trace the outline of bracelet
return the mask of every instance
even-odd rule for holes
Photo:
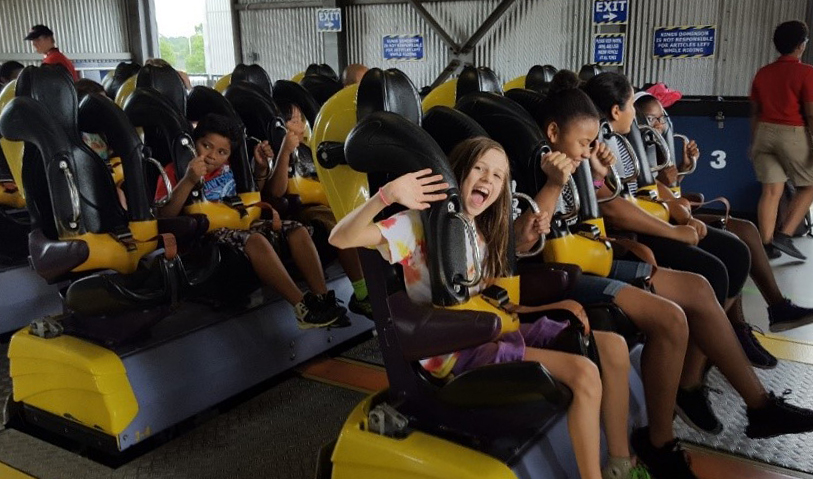
[[[593,184],[594,188],[598,190],[599,189],[605,184],[605,179],[601,178],[603,179],[597,180],[593,180]]]
[[[259,182],[260,181],[268,181],[272,175],[272,171],[269,167],[266,174],[262,175],[257,175],[256,172],[253,176],[255,180],[255,181]]]
[[[389,206],[392,204],[391,203],[387,201],[383,193],[383,187],[378,190],[378,195],[383,203],[386,205],[384,206]]]

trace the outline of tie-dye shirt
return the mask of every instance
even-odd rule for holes
[[[403,268],[406,291],[412,301],[419,304],[432,304],[432,299],[430,275],[426,258],[427,254],[425,237],[420,212],[415,210],[408,210],[394,215],[376,224],[387,242],[378,248],[383,257],[392,264],[400,264]],[[446,355],[429,358],[420,361],[422,366],[433,375],[441,378],[449,375],[460,353],[453,353]],[[466,241],[468,277],[473,277],[475,270],[471,245]],[[478,239],[482,256],[483,264],[485,259],[485,244]],[[469,289],[470,294],[476,294],[482,289],[479,285]]]

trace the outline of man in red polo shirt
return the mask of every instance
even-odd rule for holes
[[[776,28],[773,40],[776,48],[781,55],[778,60],[760,69],[753,81],[750,98],[753,106],[752,125],[752,145],[751,154],[757,178],[764,185],[758,206],[759,230],[768,254],[778,255],[777,250],[799,259],[807,259],[792,243],[791,236],[813,204],[813,160],[811,138],[813,130],[813,66],[801,63],[801,57],[808,43],[808,27],[804,22],[790,21],[781,24]],[[780,232],[775,230],[779,202],[788,178],[797,189]]]
[[[24,39],[32,42],[34,49],[39,53],[44,54],[43,64],[56,64],[61,65],[66,68],[71,75],[74,81],[78,80],[78,76],[72,63],[55,45],[52,30],[44,25],[34,25]]]

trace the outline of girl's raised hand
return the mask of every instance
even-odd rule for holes
[[[597,142],[591,153],[590,164],[594,179],[606,178],[610,167],[616,163],[616,158],[606,143],[601,142]]]
[[[564,186],[575,169],[573,162],[564,153],[558,152],[552,152],[546,154],[541,157],[541,168],[548,178],[548,180],[559,186]]]
[[[410,209],[421,210],[429,208],[431,202],[443,200],[448,196],[444,193],[437,193],[448,188],[448,183],[442,182],[442,175],[432,175],[432,170],[428,168],[412,173],[406,174],[394,180],[382,187],[380,194],[385,203],[390,204],[396,202]]]

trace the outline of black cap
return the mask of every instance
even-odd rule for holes
[[[25,40],[30,41],[43,36],[53,37],[53,33],[51,29],[44,25],[36,25],[31,28],[28,34],[25,38]]]

